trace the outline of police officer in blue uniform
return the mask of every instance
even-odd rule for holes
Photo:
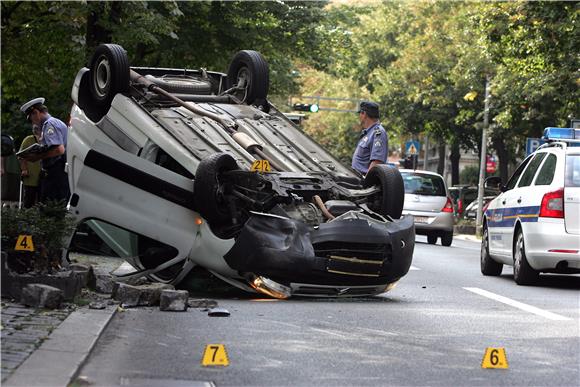
[[[386,131],[379,121],[379,108],[378,104],[368,101],[364,101],[360,103],[359,112],[360,123],[363,129],[360,135],[358,143],[353,155],[352,162],[352,168],[364,175],[375,165],[386,162],[388,154],[388,139]]]
[[[45,202],[49,200],[56,201],[68,201],[70,195],[70,191],[67,174],[65,170],[66,158],[66,152],[68,129],[66,124],[62,121],[50,115],[47,108],[44,104],[45,98],[35,98],[21,106],[20,110],[26,115],[28,120],[33,124],[41,127],[41,134],[40,143],[41,147],[39,151],[22,155],[21,158],[33,162],[41,159],[42,173],[42,179],[40,197],[40,202]]]

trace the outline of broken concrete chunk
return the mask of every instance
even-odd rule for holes
[[[197,308],[208,309],[217,307],[218,305],[217,301],[208,299],[189,299],[188,302],[189,307],[193,308]]]
[[[187,290],[162,290],[160,297],[160,311],[186,311],[188,306],[188,300],[189,294]]]
[[[110,294],[112,293],[114,288],[115,282],[113,278],[110,274],[106,273],[95,273],[95,291],[99,293]]]
[[[69,265],[69,269],[74,273],[74,275],[81,278],[82,284],[83,287],[96,288],[96,280],[93,268],[91,265],[87,265],[78,263],[74,263]]]
[[[62,290],[48,285],[40,284],[29,284],[22,290],[21,301],[22,304],[34,307],[41,308],[56,309],[60,307],[64,297]]]
[[[94,301],[96,302],[91,302],[89,305],[89,309],[94,309],[101,310],[106,308],[107,304],[104,302],[100,302]]]
[[[156,283],[154,284],[136,286],[123,283],[118,283],[113,294],[113,298],[121,303],[124,307],[145,306],[157,306],[160,302],[161,291],[167,289],[174,290],[174,285]]]

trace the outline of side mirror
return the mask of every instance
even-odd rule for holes
[[[484,180],[484,188],[489,188],[499,190],[503,192],[503,188],[501,178],[498,176],[490,176]]]

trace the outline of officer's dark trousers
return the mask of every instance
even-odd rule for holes
[[[44,172],[41,184],[41,190],[40,201],[44,203],[48,201],[63,201],[68,202],[70,195],[68,176],[64,169],[64,162],[59,162],[49,169],[44,171]]]

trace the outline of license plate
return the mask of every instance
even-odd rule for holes
[[[416,223],[428,223],[429,218],[427,217],[419,216],[415,216],[414,219]]]

